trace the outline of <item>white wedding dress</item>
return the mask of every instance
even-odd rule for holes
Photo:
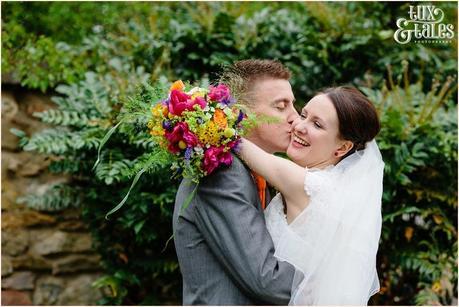
[[[359,151],[340,161],[337,165],[322,169],[305,169],[305,177],[304,188],[310,199],[308,207],[288,225],[287,223],[280,194],[275,196],[265,211],[266,223],[276,248],[275,256],[281,260],[291,263],[296,269],[291,298],[289,305],[366,305],[370,297],[379,291],[379,283],[376,268],[376,256],[382,224],[381,213],[382,181],[384,164],[375,141],[368,142],[365,150]]]

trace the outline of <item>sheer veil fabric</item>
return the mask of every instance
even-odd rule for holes
[[[376,257],[382,224],[381,209],[382,187],[384,164],[375,140],[368,143],[365,149],[354,153],[333,166],[323,169],[306,169],[304,188],[310,199],[308,207],[288,225],[283,214],[280,195],[276,196],[265,212],[268,229],[276,246],[275,256],[294,265],[296,270],[290,305],[366,305],[370,297],[379,291],[379,283],[376,268]]]

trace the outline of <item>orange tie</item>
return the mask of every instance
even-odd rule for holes
[[[252,172],[253,177],[254,177],[257,188],[258,193],[261,203],[263,210],[266,208],[266,190],[267,184],[265,179],[261,176],[254,172]]]

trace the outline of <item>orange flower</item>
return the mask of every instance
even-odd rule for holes
[[[405,236],[408,242],[409,241],[410,241],[413,236],[414,230],[414,228],[412,227],[406,227],[405,230]]]
[[[222,129],[225,129],[227,126],[227,121],[226,117],[224,113],[221,109],[216,109],[213,119],[216,125]]]
[[[171,84],[170,91],[175,90],[179,90],[179,91],[183,90],[184,86],[185,86],[183,82],[180,80],[175,81],[172,85]]]
[[[164,117],[167,117],[169,114],[168,107],[166,106],[162,106],[162,113]]]

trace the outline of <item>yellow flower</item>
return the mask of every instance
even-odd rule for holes
[[[183,90],[184,86],[185,86],[183,82],[180,80],[175,81],[172,85],[171,84],[170,91],[175,90]]]
[[[442,288],[441,285],[442,284],[438,281],[436,281],[432,286],[432,290],[437,293],[439,293]]]
[[[163,107],[162,105],[158,103],[159,104],[157,104],[151,108],[151,113],[152,111],[153,116],[157,117],[161,115],[162,113],[163,115]]]
[[[443,220],[442,216],[436,214],[432,216],[434,217],[433,218],[436,224],[441,224]]]
[[[218,128],[214,122],[210,121],[205,124],[198,127],[197,130],[197,135],[200,141],[205,144],[215,145],[219,145],[220,137],[220,135],[218,131]]]
[[[178,147],[183,150],[184,149],[188,146],[187,145],[183,140],[180,140],[178,144]]]
[[[157,127],[152,127],[150,130],[150,135],[155,136],[163,136],[165,133],[164,129],[161,127],[155,126]]]

